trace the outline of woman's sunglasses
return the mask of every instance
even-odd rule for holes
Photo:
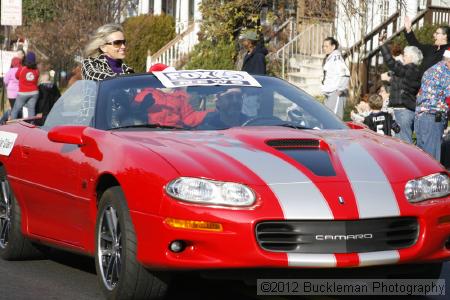
[[[111,45],[116,48],[120,48],[122,45],[126,45],[126,41],[125,39],[123,40],[113,40],[115,41],[105,43],[105,44],[110,45]]]

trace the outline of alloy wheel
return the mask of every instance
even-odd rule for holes
[[[11,228],[11,208],[12,204],[11,197],[11,190],[8,182],[5,178],[0,181],[1,188],[0,201],[0,248],[4,248],[8,245],[9,235]]]
[[[117,212],[112,206],[109,206],[104,209],[99,223],[100,228],[98,229],[99,234],[97,243],[98,247],[98,261],[103,282],[106,288],[111,291],[115,288],[119,281],[120,276],[122,251],[121,230],[118,217]]]

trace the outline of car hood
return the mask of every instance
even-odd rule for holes
[[[245,127],[218,131],[124,131],[114,133],[132,142],[138,143],[162,156],[183,176],[192,176],[257,185],[276,183],[289,183],[310,180],[317,182],[341,182],[358,181],[373,182],[388,181],[392,183],[401,182],[438,172],[444,171],[441,165],[418,148],[391,137],[384,137],[365,129],[357,130],[302,130],[277,127]]]

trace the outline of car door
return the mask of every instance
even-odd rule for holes
[[[83,165],[85,156],[77,145],[58,143],[50,141],[47,136],[49,130],[55,126],[64,125],[83,125],[88,126],[94,113],[97,85],[91,81],[78,81],[56,102],[43,126],[35,128],[24,143],[23,156],[23,179],[27,182],[25,203],[28,214],[28,229],[31,234],[55,240],[64,243],[77,246],[81,244],[83,235],[87,227],[89,199],[84,198],[80,195],[83,183],[80,177],[80,169]]]

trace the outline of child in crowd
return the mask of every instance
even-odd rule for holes
[[[371,110],[370,114],[365,118],[363,123],[367,125],[370,129],[378,133],[383,135],[387,135],[391,136],[391,130],[396,133],[400,133],[400,127],[393,118],[390,113],[381,111],[383,104],[384,100],[381,96],[377,94],[369,95],[368,102],[369,106]]]
[[[355,107],[355,109],[351,111],[350,115],[351,119],[355,122],[362,123],[367,116],[369,115],[370,111],[370,110],[367,100],[368,102],[368,95],[365,95]]]

